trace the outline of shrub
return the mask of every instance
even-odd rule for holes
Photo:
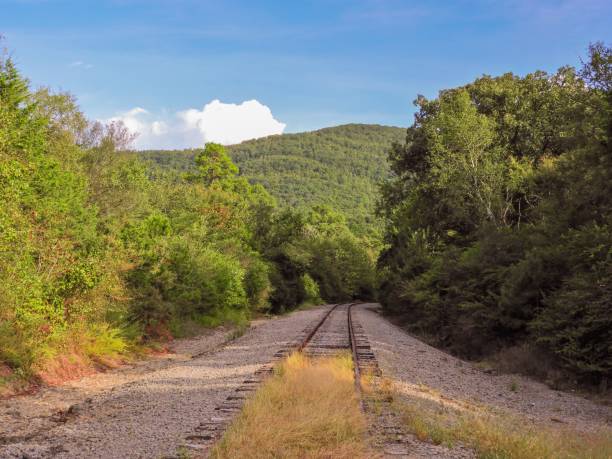
[[[247,263],[246,271],[244,280],[245,286],[245,292],[247,296],[250,308],[253,310],[263,311],[269,307],[269,298],[271,293],[272,287],[269,276],[270,268],[268,264],[259,258],[251,257]]]
[[[305,302],[311,304],[317,304],[321,302],[318,283],[307,273],[302,276],[302,284],[304,289],[305,295]]]

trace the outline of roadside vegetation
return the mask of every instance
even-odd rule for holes
[[[580,432],[568,427],[555,427],[536,424],[532,421],[465,403],[442,400],[436,392],[425,387],[421,388],[422,396],[397,395],[392,382],[388,381],[377,389],[376,397],[391,402],[392,409],[397,413],[408,430],[420,440],[451,448],[460,443],[474,450],[478,458],[517,459],[603,459],[612,457],[612,434],[610,430],[595,432]]]
[[[123,124],[87,121],[71,94],[31,89],[10,58],[0,55],[0,393],[18,389],[27,380],[56,383],[94,370],[98,366],[114,365],[158,340],[167,340],[197,326],[213,326],[230,321],[244,327],[253,311],[278,313],[298,307],[304,302],[337,301],[374,296],[374,253],[348,228],[345,216],[324,205],[297,210],[279,207],[263,186],[246,181],[221,145],[209,144],[196,151],[188,174],[151,168],[129,150],[133,137]]]
[[[501,352],[519,357],[527,365],[513,369],[531,373],[558,386],[574,382],[598,385],[605,391],[612,373],[612,144],[612,50],[600,42],[590,47],[590,56],[580,70],[565,66],[553,74],[539,71],[522,77],[509,73],[498,77],[484,76],[460,88],[443,90],[433,101],[419,95],[416,103],[418,110],[405,144],[396,144],[389,155],[393,176],[383,187],[379,213],[386,221],[386,247],[378,261],[381,283],[379,295],[387,312],[402,317],[407,326],[436,344],[473,359],[486,358]]]
[[[295,458],[369,458],[374,457],[365,442],[366,424],[355,392],[351,356],[347,354],[332,358],[311,360],[296,352],[277,367],[276,374],[265,382],[252,398],[246,402],[241,413],[212,452],[211,457],[219,459],[226,458],[268,458],[272,457]]]

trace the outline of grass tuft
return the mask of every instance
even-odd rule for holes
[[[228,430],[221,441],[212,452],[211,457],[218,459],[263,458],[277,457],[288,458],[367,458],[374,457],[365,445],[365,419],[359,408],[358,400],[354,388],[352,362],[349,354],[327,359],[311,360],[300,354],[293,354],[280,365],[274,375],[247,401],[241,414]]]
[[[494,413],[480,407],[458,408],[431,397],[410,395],[408,399],[395,397],[392,406],[401,416],[407,427],[420,440],[451,447],[459,442],[473,448],[479,458],[488,459],[606,459],[612,458],[612,435],[610,431],[603,432],[581,432],[568,428],[556,428],[534,424],[521,418],[499,413]]]
[[[33,369],[37,377],[46,384],[57,385],[69,380],[74,380],[93,373],[101,367],[106,368],[113,368],[128,360],[137,350],[135,345],[125,337],[120,329],[114,328],[106,324],[96,324],[62,331],[54,334],[53,339],[41,347]]]
[[[231,332],[227,335],[227,340],[230,341],[234,340],[244,335],[249,328],[250,327],[246,324],[240,324],[235,326]]]

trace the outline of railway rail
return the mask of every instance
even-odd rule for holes
[[[331,305],[321,318],[308,325],[295,340],[275,353],[272,361],[261,367],[249,378],[245,379],[241,385],[221,404],[215,408],[217,415],[202,422],[196,429],[197,433],[186,438],[185,447],[194,451],[205,454],[215,442],[220,438],[235,416],[241,409],[249,393],[254,392],[265,379],[273,373],[275,364],[294,352],[301,352],[310,357],[315,358],[331,356],[343,351],[349,351],[353,359],[355,387],[359,396],[362,410],[366,407],[361,396],[361,375],[365,373],[379,376],[380,372],[376,359],[361,325],[355,319],[353,315],[353,308],[357,303]]]

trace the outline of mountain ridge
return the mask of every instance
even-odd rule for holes
[[[350,225],[359,233],[367,233],[379,227],[374,215],[378,184],[388,176],[387,154],[393,142],[404,142],[406,128],[373,124],[350,123],[311,131],[268,136],[228,146],[228,152],[244,177],[252,183],[262,184],[278,201],[282,206],[303,207],[326,205],[345,214]],[[198,149],[180,150],[145,150],[137,152],[143,157],[154,162],[160,166],[182,172],[189,172],[193,167],[193,159]]]

